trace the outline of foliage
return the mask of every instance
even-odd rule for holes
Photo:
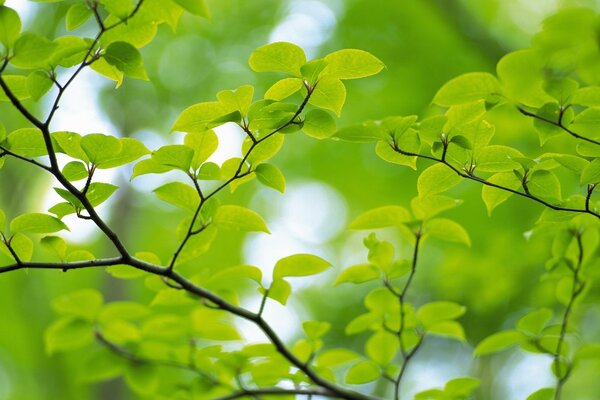
[[[392,116],[338,128],[337,121],[346,102],[346,81],[378,75],[386,66],[369,52],[355,49],[338,50],[309,61],[303,49],[289,42],[273,42],[251,52],[248,63],[252,71],[278,77],[260,98],[251,84],[217,92],[215,100],[193,104],[181,111],[170,129],[180,142],[151,149],[136,138],[51,130],[63,97],[82,71],[89,69],[115,82],[118,89],[128,79],[149,80],[142,49],[156,38],[160,24],[175,28],[184,13],[208,18],[208,9],[203,1],[96,1],[70,3],[64,17],[65,28],[82,34],[53,37],[23,31],[20,17],[13,9],[0,4],[0,73],[1,101],[7,102],[27,121],[9,133],[0,125],[0,166],[11,157],[53,176],[61,201],[45,212],[28,212],[8,218],[0,211],[1,250],[7,261],[0,273],[33,269],[71,270],[101,267],[115,279],[143,281],[150,300],[105,301],[101,291],[85,288],[62,295],[51,302],[57,316],[43,335],[47,355],[75,352],[86,355],[77,360],[78,379],[90,383],[122,377],[131,391],[144,398],[226,399],[245,398],[293,398],[298,395],[351,399],[400,398],[407,371],[419,350],[437,337],[465,346],[470,339],[461,318],[470,310],[457,302],[442,298],[419,299],[413,291],[423,249],[472,245],[469,233],[461,224],[442,215],[461,205],[459,186],[465,179],[479,184],[489,214],[514,195],[541,205],[542,212],[530,234],[553,243],[543,279],[553,282],[556,300],[550,307],[536,308],[519,318],[512,327],[485,338],[474,348],[474,357],[484,357],[515,346],[550,357],[556,384],[533,393],[529,399],[560,399],[565,385],[580,366],[599,357],[598,344],[576,342],[578,309],[592,287],[598,262],[600,203],[594,194],[600,182],[599,88],[596,13],[586,9],[569,10],[549,18],[529,49],[508,53],[497,64],[497,75],[473,71],[450,80],[434,95],[435,110],[426,116]],[[213,247],[219,234],[271,232],[263,217],[249,207],[228,203],[232,193],[256,179],[263,186],[285,193],[285,175],[273,161],[291,135],[300,134],[320,140],[375,143],[375,154],[385,161],[418,170],[417,194],[409,206],[383,205],[360,214],[349,227],[370,232],[363,240],[368,260],[340,271],[334,285],[364,287],[363,307],[344,328],[346,336],[359,335],[361,352],[328,340],[332,322],[310,319],[302,322],[302,336],[289,345],[263,315],[274,301],[285,307],[295,291],[291,281],[327,272],[333,264],[320,256],[301,252],[278,259],[269,278],[254,265],[206,267],[198,260]],[[100,170],[126,169],[129,164],[131,181],[148,173],[166,177],[164,183],[152,190],[158,199],[180,210],[178,221],[166,221],[177,244],[165,260],[148,243],[134,252],[96,209],[119,192],[119,186],[98,179]],[[538,133],[542,152],[493,142],[497,112],[510,112],[530,121]],[[65,241],[59,234],[70,227],[62,220],[70,214],[92,222],[110,243],[112,256],[98,257]],[[442,387],[419,392],[415,399],[467,399],[477,395],[479,380],[470,376],[451,379]],[[245,133],[240,156],[218,164],[208,160],[220,148],[216,127],[234,124]],[[247,343],[236,319],[255,325],[265,338],[262,343]],[[400,238],[398,246],[370,231],[391,228]],[[570,139],[561,152],[547,152],[543,146],[565,136]],[[43,100],[51,106],[41,119],[27,104]],[[90,39],[80,27],[96,23],[97,34]],[[259,299],[257,309],[245,306],[247,296]],[[47,249],[46,257],[39,257],[38,247]],[[398,247],[410,246],[407,254]]]

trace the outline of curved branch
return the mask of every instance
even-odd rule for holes
[[[558,122],[551,120],[547,118],[526,110],[522,106],[517,106],[518,111],[523,115],[537,119],[557,127],[561,129],[573,137],[580,140],[600,146],[600,141],[580,135],[569,128],[563,125],[561,120],[562,118],[562,112],[561,117]]]
[[[482,178],[475,175],[471,172],[464,172],[450,164],[449,162],[443,159],[406,151],[400,149],[396,143],[390,143],[390,147],[396,152],[403,155],[426,159],[440,163],[446,166],[462,178],[481,183],[486,186],[492,187],[515,194],[522,197],[528,198],[549,208],[558,211],[562,211],[586,214],[588,214],[600,219],[600,214],[594,211],[589,209],[589,197],[587,201],[588,206],[582,209],[559,206],[548,202],[527,192],[523,192],[490,182]],[[589,191],[588,196],[591,196],[591,191]]]

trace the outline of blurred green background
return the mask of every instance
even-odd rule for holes
[[[161,25],[158,38],[141,51],[151,82],[128,80],[115,92],[113,83],[87,72],[68,94],[52,129],[139,137],[151,148],[179,139],[167,133],[177,114],[188,105],[212,99],[217,91],[253,83],[260,97],[278,75],[255,74],[246,66],[250,51],[270,41],[284,40],[300,44],[312,58],[340,48],[360,48],[377,55],[388,67],[376,77],[348,83],[348,97],[340,125],[392,115],[427,114],[434,91],[450,78],[468,71],[493,71],[499,58],[511,50],[526,46],[544,17],[562,7],[581,5],[600,9],[598,1],[522,0],[209,0],[212,19],[205,20],[185,15],[175,33]],[[407,204],[416,193],[416,172],[386,163],[375,156],[373,146],[314,140],[303,135],[290,135],[282,152],[273,160],[286,175],[289,190],[284,197],[252,183],[225,197],[229,201],[247,205],[264,215],[274,235],[221,235],[213,249],[200,260],[202,264],[216,267],[246,262],[269,269],[279,257],[302,251],[315,252],[334,262],[335,270],[316,282],[302,280],[289,308],[270,307],[267,315],[289,341],[298,334],[298,321],[311,318],[333,321],[334,329],[326,340],[361,350],[364,337],[345,337],[344,325],[362,310],[362,295],[355,287],[331,289],[337,271],[367,258],[361,246],[362,234],[351,233],[346,227],[351,219],[367,209],[388,204]],[[471,347],[439,339],[430,341],[411,367],[404,386],[407,397],[457,376],[469,375],[482,377],[481,399],[517,400],[552,382],[549,357],[528,355],[517,351],[492,358],[472,360],[471,346],[493,332],[513,326],[515,320],[533,306],[554,305],[551,285],[541,282],[549,246],[544,238],[525,239],[542,209],[534,203],[512,198],[489,218],[480,197],[481,187],[466,181],[451,193],[465,201],[448,215],[468,228],[473,244],[470,249],[430,242],[425,246],[411,300],[417,302],[445,299],[464,303],[469,309],[463,320]],[[60,293],[87,287],[101,288],[108,300],[150,299],[142,283],[115,280],[98,270],[63,273],[52,271],[21,271],[0,276],[0,400],[75,399],[135,399],[118,380],[90,387],[77,382],[72,373],[74,358],[62,355],[46,356],[43,345],[43,331],[54,318],[49,301]],[[170,235],[180,214],[160,203],[150,192],[163,181],[154,177],[143,177],[130,184],[128,170],[102,177],[122,185],[117,197],[100,209],[132,250],[153,250],[166,260],[176,244]],[[52,182],[33,168],[10,160],[0,174],[0,207],[10,215],[28,211],[44,211],[52,204]],[[5,1],[25,14],[26,28],[54,36],[65,34],[64,15],[69,4],[43,4],[17,0]],[[530,122],[503,108],[493,114],[497,127],[495,143],[508,143],[533,155],[541,152]],[[567,399],[600,399],[600,382],[584,373],[574,375],[565,388]],[[90,246],[96,255],[110,255],[112,248],[89,226],[77,225],[67,237],[74,243]],[[600,309],[585,306],[586,340],[599,340]],[[223,157],[237,154],[240,137],[236,131],[219,129]],[[8,131],[27,124],[5,103],[0,103],[0,115]],[[393,240],[402,255],[411,251],[392,230],[379,235]],[[246,332],[250,341],[260,337],[249,327]],[[35,254],[40,258],[47,255],[39,248]],[[586,302],[597,300],[593,291]]]

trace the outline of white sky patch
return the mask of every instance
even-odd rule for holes
[[[292,340],[297,333],[300,323],[297,313],[289,306],[284,306],[275,301],[268,299],[263,315],[266,320],[275,330],[282,340],[287,341]],[[250,343],[266,343],[267,339],[260,329],[254,324],[248,321],[240,319],[236,319],[236,324],[243,337]],[[261,297],[257,294],[252,296],[247,303],[242,304],[244,308],[257,312],[260,306]]]
[[[544,387],[551,387],[555,385],[555,380],[550,372],[551,358],[546,355],[518,352],[507,359],[504,366],[497,375],[495,391],[500,393],[499,398],[510,400],[519,400],[524,399],[534,392]]]
[[[218,149],[211,155],[207,161],[213,162],[220,165],[227,160],[234,157],[242,157],[242,144],[245,137],[244,131],[236,124],[232,122],[229,122],[214,129],[219,141]]]
[[[28,0],[6,0],[4,4],[6,6],[12,8],[17,11],[24,25],[25,25],[30,18],[33,14],[34,6],[37,5],[33,2]]]
[[[305,49],[309,56],[313,56],[319,46],[329,38],[336,23],[335,15],[331,8],[319,1],[313,0],[295,0],[291,2],[287,16],[272,30],[270,37],[270,42],[285,41],[294,43]]]

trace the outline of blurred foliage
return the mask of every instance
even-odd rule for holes
[[[126,79],[116,92],[113,83],[98,79],[100,115],[111,124],[111,134],[127,137],[149,138],[164,145],[175,140],[168,132],[179,112],[191,104],[211,100],[218,91],[252,83],[260,98],[278,74],[255,74],[246,66],[250,52],[273,39],[299,41],[314,58],[345,47],[367,50],[385,62],[387,68],[375,78],[348,82],[348,100],[338,126],[394,115],[435,115],[441,108],[430,103],[439,87],[455,76],[472,71],[494,72],[497,61],[507,52],[528,45],[544,17],[559,8],[579,5],[594,7],[593,1],[420,1],[216,0],[208,2],[210,20],[185,14],[176,29],[161,24],[157,38],[141,50],[150,82]],[[421,251],[421,267],[411,290],[415,304],[440,299],[463,304],[468,311],[462,318],[467,344],[459,346],[438,338],[417,357],[414,372],[408,374],[406,390],[411,393],[436,386],[442,388],[448,379],[467,375],[481,377],[480,399],[508,399],[523,396],[547,384],[552,377],[538,372],[524,385],[510,371],[516,358],[470,360],[471,348],[494,332],[513,328],[519,318],[536,307],[555,307],[553,282],[543,279],[546,260],[550,258],[552,242],[543,236],[528,236],[542,208],[527,199],[512,198],[488,218],[477,183],[465,183],[450,193],[465,203],[447,212],[448,217],[461,223],[471,236],[472,248],[463,248],[437,242]],[[81,288],[99,288],[107,300],[152,300],[142,282],[118,280],[100,271],[87,270],[63,272],[37,270],[3,274],[0,278],[0,400],[69,399],[133,399],[121,380],[92,385],[80,382],[73,376],[80,354],[46,354],[42,334],[55,317],[48,300]],[[407,205],[416,194],[417,173],[382,161],[371,146],[331,141],[317,141],[304,135],[292,135],[273,161],[285,174],[290,188],[318,181],[345,200],[332,204],[345,210],[335,214],[343,225],[365,210],[389,204]],[[140,193],[151,181],[130,187],[124,174],[116,177],[121,189],[111,207],[110,223],[133,251],[151,250],[166,260],[177,242],[170,235],[173,219],[181,219],[182,213]],[[300,289],[289,308],[303,318],[331,322],[327,342],[361,351],[366,336],[345,336],[343,327],[363,309],[363,296],[375,286],[330,289],[335,280],[333,273]],[[41,201],[50,189],[48,178],[10,158],[0,174],[0,205],[10,216],[31,210],[46,211]],[[358,249],[361,236],[346,229],[315,245],[313,239],[281,231],[282,241],[328,255],[337,272],[366,258],[367,250]],[[538,139],[531,123],[512,108],[500,107],[487,113],[496,130],[495,142],[516,147],[528,154],[540,153]],[[239,264],[270,250],[269,245],[248,251],[253,235],[221,234],[199,262],[213,269]],[[72,1],[56,4],[32,3],[6,0],[6,6],[27,7],[26,29],[50,36],[65,35],[64,17]],[[268,222],[275,221],[282,200],[274,199],[252,182],[224,200],[255,205]],[[566,398],[593,399],[599,396],[600,388],[593,378],[598,361],[586,360],[587,365],[565,388]],[[598,341],[597,287],[592,287],[577,317],[587,342]],[[8,132],[27,124],[8,103],[0,103],[0,115]],[[409,257],[413,248],[391,228],[380,233],[395,245],[400,256]],[[111,255],[109,243],[96,234],[86,248],[98,255]],[[572,138],[556,138],[545,145],[544,152],[560,151]],[[301,206],[308,216],[317,204],[307,197]],[[300,324],[291,328],[290,340],[301,336]],[[429,375],[418,376],[437,362],[442,366]],[[95,24],[90,20],[81,29],[91,35]],[[26,103],[35,110],[47,109],[48,104]],[[77,117],[85,120],[89,110],[79,109]],[[73,126],[72,130],[89,133],[85,126]],[[181,270],[191,273],[195,265],[184,265]],[[79,94],[96,99],[97,92]],[[429,164],[419,162],[419,171]]]

